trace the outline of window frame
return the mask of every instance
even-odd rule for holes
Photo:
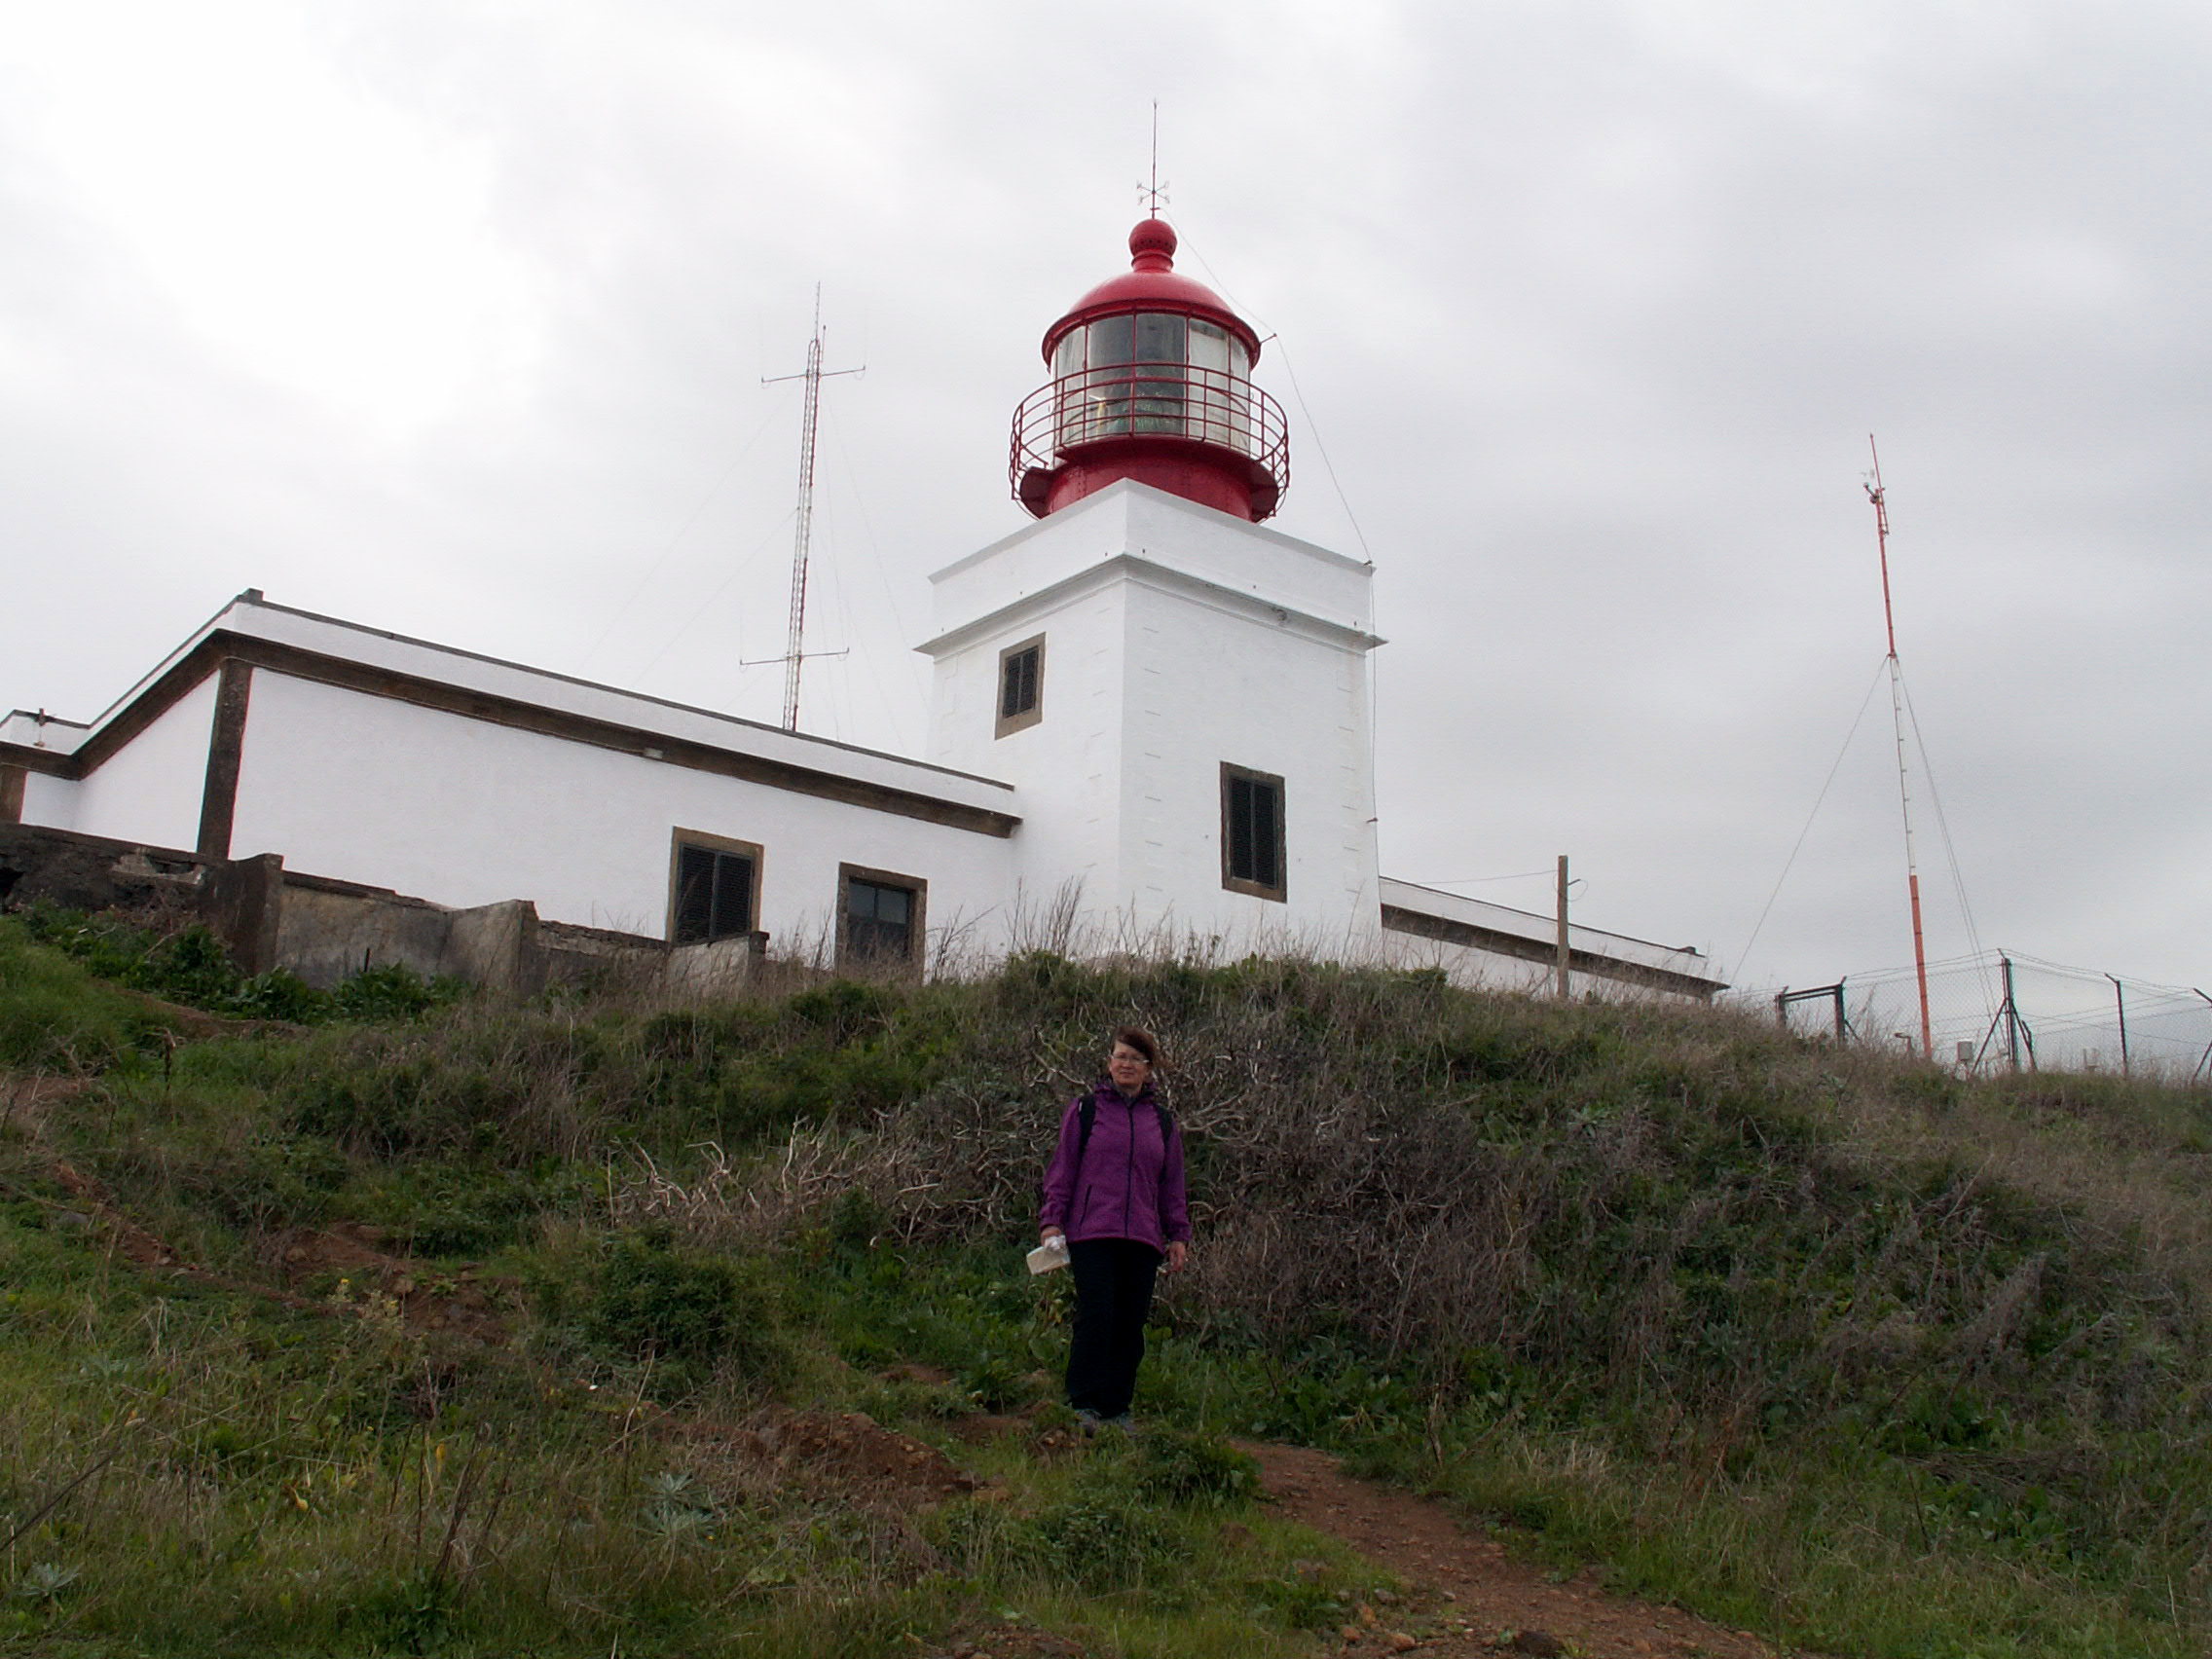
[[[840,970],[888,966],[918,974],[923,966],[926,944],[927,880],[905,873],[842,863],[838,866],[835,922],[836,965]],[[851,942],[849,903],[852,884],[857,881],[870,886],[903,890],[910,896],[906,952],[903,959],[858,953]]]
[[[1284,777],[1223,761],[1220,766],[1221,820],[1220,829],[1222,885],[1226,890],[1277,903],[1287,902],[1287,789]],[[1237,873],[1235,867],[1234,786],[1239,782],[1271,791],[1274,803],[1271,853],[1276,879],[1272,884]]]
[[[1041,722],[1043,708],[1042,696],[1046,660],[1046,636],[1041,633],[1003,648],[999,653],[993,707],[995,711],[994,739],[1003,738]],[[1033,650],[1036,658],[1032,700],[1026,708],[1012,715],[1005,712],[1009,667],[1015,659]]]
[[[671,947],[712,942],[734,938],[745,938],[759,934],[760,902],[763,885],[764,854],[761,844],[678,826],[671,830],[666,936]],[[698,940],[679,938],[682,899],[682,852],[687,847],[719,855],[749,859],[752,870],[746,906],[748,926],[742,930],[719,934],[711,932]],[[712,927],[712,901],[710,896],[710,931]]]

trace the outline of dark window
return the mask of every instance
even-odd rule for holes
[[[1041,717],[1041,698],[1045,637],[1038,636],[1006,648],[1000,654],[999,698],[994,736],[1001,737],[1037,723]]]
[[[1281,778],[1224,763],[1222,767],[1222,825],[1223,885],[1231,890],[1280,901],[1286,898],[1284,840],[1284,783]]]
[[[839,964],[917,964],[924,933],[925,884],[910,877],[840,866]]]
[[[1002,688],[1000,718],[1007,719],[1026,713],[1037,707],[1039,652],[1033,647],[1008,656],[1002,664]]]
[[[741,843],[709,844],[705,841],[680,838],[675,847],[670,937],[674,943],[694,943],[747,934],[755,931],[759,849]]]

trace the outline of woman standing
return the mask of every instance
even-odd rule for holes
[[[1132,1426],[1129,1412],[1156,1275],[1162,1263],[1171,1273],[1185,1266],[1190,1232],[1180,1129],[1153,1093],[1153,1077],[1161,1062],[1158,1043],[1147,1031],[1127,1026],[1115,1031],[1104,1085],[1068,1105],[1044,1184],[1040,1223],[1042,1243],[1065,1236],[1076,1286],[1077,1305],[1066,1384],[1068,1402],[1086,1425]]]

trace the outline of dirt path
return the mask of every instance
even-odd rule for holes
[[[1395,1575],[1410,1592],[1403,1600],[1360,1607],[1336,1638],[1347,1659],[1405,1652],[1470,1658],[1515,1653],[1563,1659],[1782,1659],[1781,1651],[1746,1633],[1732,1632],[1674,1608],[1608,1596],[1588,1573],[1557,1582],[1538,1567],[1515,1561],[1483,1531],[1465,1527],[1441,1505],[1400,1489],[1351,1478],[1327,1453],[1279,1445],[1250,1444],[1267,1493],[1283,1515],[1335,1537]],[[938,1454],[856,1415],[788,1412],[768,1415],[720,1452],[767,1468],[800,1467],[831,1488],[894,1489],[905,1503],[929,1502],[972,1484]],[[412,1325],[494,1343],[506,1335],[494,1299],[472,1270],[444,1280],[418,1263],[385,1252],[382,1230],[346,1224],[326,1230],[299,1230],[273,1239],[274,1266],[295,1285],[336,1272],[384,1298]],[[51,1171],[82,1210],[37,1200],[79,1225],[103,1226],[119,1254],[139,1266],[318,1312],[364,1311],[365,1307],[306,1298],[271,1284],[251,1284],[201,1270],[119,1209],[97,1183],[56,1158]],[[974,1633],[949,1651],[965,1659],[1041,1659],[1081,1653],[1079,1645],[1045,1633],[1010,1627]],[[75,1086],[4,1078],[14,1086],[9,1111],[39,1140],[42,1111],[76,1091]],[[1020,1419],[978,1416],[963,1426],[969,1438],[1021,1429]],[[890,1376],[942,1382],[943,1372],[904,1365]]]
[[[1410,1651],[1427,1655],[1562,1655],[1576,1659],[1776,1659],[1781,1651],[1745,1633],[1730,1632],[1672,1607],[1634,1602],[1604,1593],[1587,1574],[1557,1583],[1539,1567],[1509,1559],[1501,1545],[1457,1522],[1443,1506],[1401,1490],[1348,1477],[1330,1455],[1300,1448],[1254,1444],[1243,1448],[1260,1461],[1265,1488],[1283,1515],[1337,1537],[1397,1575],[1412,1593],[1403,1604],[1366,1608],[1340,1636],[1347,1656]]]

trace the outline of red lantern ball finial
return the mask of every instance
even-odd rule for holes
[[[1132,269],[1141,272],[1164,272],[1172,270],[1172,258],[1179,243],[1171,226],[1157,218],[1148,218],[1135,226],[1129,235],[1128,243],[1132,258]]]

